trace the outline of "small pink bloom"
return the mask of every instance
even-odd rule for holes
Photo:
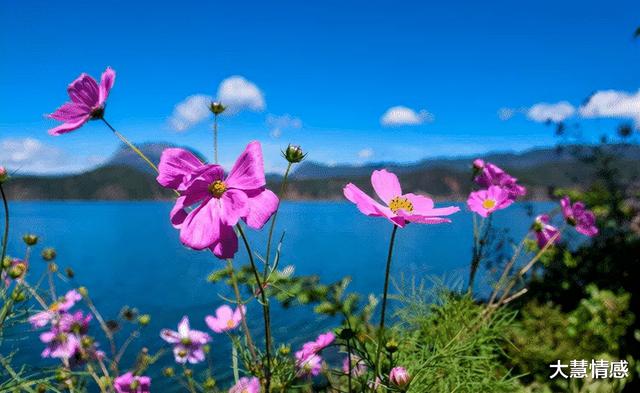
[[[399,181],[396,175],[383,169],[374,171],[371,177],[371,181],[376,194],[386,205],[380,204],[352,183],[347,184],[343,191],[346,198],[355,204],[362,213],[369,216],[386,217],[395,225],[403,227],[409,222],[424,224],[437,224],[451,221],[440,216],[450,215],[459,211],[459,207],[434,208],[433,199],[411,193],[403,195]]]
[[[300,352],[303,359],[314,354],[317,354],[325,348],[332,344],[335,339],[335,335],[331,332],[327,332],[319,335],[315,341],[311,341],[304,344]]]
[[[469,209],[477,213],[481,216],[486,218],[495,211],[503,209],[513,203],[513,199],[510,198],[508,192],[499,186],[491,186],[486,190],[481,190],[470,193],[467,202]]]
[[[260,382],[258,378],[254,377],[249,378],[245,377],[241,377],[235,386],[233,386],[229,391],[229,393],[260,393]]]
[[[104,112],[106,100],[113,85],[115,80],[115,71],[109,67],[103,73],[99,85],[92,77],[84,73],[79,76],[76,80],[69,85],[67,90],[71,101],[64,104],[47,117],[63,122],[63,124],[49,130],[49,134],[56,136],[78,129],[89,120],[102,118]]]
[[[39,312],[28,318],[29,321],[34,328],[40,328],[46,326],[57,314],[67,311],[73,307],[77,301],[81,300],[82,296],[74,289],[69,291],[60,299],[50,305],[48,310]]]
[[[266,188],[262,151],[259,142],[250,142],[226,177],[220,165],[206,165],[188,151],[181,149],[167,149],[163,152],[159,166],[159,174],[157,180],[162,186],[178,190],[181,194],[170,214],[171,223],[180,230],[180,240],[187,246],[197,250],[209,249],[218,257],[222,259],[234,257],[238,247],[237,237],[233,228],[240,219],[244,220],[249,227],[260,230],[277,209],[279,201],[276,195]],[[189,211],[189,206],[199,205]]]
[[[62,330],[55,326],[49,331],[45,332],[40,335],[40,340],[48,346],[42,351],[41,355],[44,359],[45,357],[69,359],[74,356],[80,348],[80,341],[76,335]]]
[[[354,377],[358,377],[365,374],[367,370],[367,366],[361,358],[356,355],[351,354],[351,375]],[[342,370],[345,374],[349,374],[349,357],[345,357],[342,366]]]
[[[548,215],[544,214],[536,217],[533,227],[537,240],[539,248],[544,248],[548,243],[554,244],[558,242],[560,238],[559,230],[555,227],[549,224],[550,220]]]
[[[486,163],[482,160],[478,159],[474,161],[474,170],[478,173],[474,180],[480,187],[488,188],[493,185],[502,187],[508,193],[510,198],[514,200],[519,197],[526,195],[526,188],[517,183],[517,178],[512,177],[499,167],[491,163]]]
[[[0,183],[4,182],[8,177],[8,173],[5,167],[4,166],[0,166]]]
[[[150,393],[151,378],[146,376],[135,376],[130,372],[129,372],[117,377],[114,381],[114,387],[117,393]]]
[[[404,367],[395,367],[390,371],[389,378],[390,382],[394,385],[401,389],[407,388],[412,378]]]
[[[296,364],[298,371],[299,376],[316,376],[320,374],[322,367],[322,358],[316,354],[311,354],[306,356],[302,356],[305,355],[302,351],[298,351],[295,355],[297,360]]]
[[[216,317],[210,315],[205,317],[205,321],[209,328],[216,333],[220,333],[234,329],[241,323],[243,314],[246,318],[246,308],[243,304],[234,311],[227,305],[223,305],[216,309]]]
[[[594,213],[586,208],[583,202],[575,202],[572,206],[569,197],[565,197],[560,200],[562,211],[567,223],[575,227],[576,231],[586,236],[592,237],[598,234],[598,229],[596,225],[596,219]]]
[[[92,315],[90,314],[84,315],[82,311],[78,311],[73,314],[69,313],[63,313],[60,317],[57,323],[59,328],[63,331],[81,335],[88,333],[89,324],[92,319]]]
[[[183,365],[187,362],[194,364],[201,362],[205,359],[203,348],[211,339],[208,334],[200,331],[190,329],[188,316],[184,316],[178,326],[178,331],[163,329],[160,334],[161,338],[167,342],[174,345],[173,353],[176,362]]]

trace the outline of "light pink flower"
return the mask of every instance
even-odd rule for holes
[[[99,86],[92,77],[84,73],[69,85],[67,90],[71,101],[64,104],[54,112],[48,115],[49,118],[64,122],[63,124],[49,130],[49,134],[56,136],[78,129],[89,120],[102,118],[104,112],[106,100],[115,81],[115,71],[109,67],[103,72]]]
[[[40,340],[48,346],[42,351],[41,355],[44,359],[45,357],[69,359],[74,356],[80,347],[80,341],[76,335],[63,330],[55,326],[53,326],[50,331],[45,332],[40,335]]]
[[[351,357],[351,374],[353,377],[357,377],[361,376],[365,374],[367,370],[367,366],[361,358],[356,355],[352,354]],[[345,374],[349,374],[349,358],[348,356],[344,358],[342,366],[342,370]]]
[[[346,198],[355,204],[362,213],[369,216],[386,217],[394,224],[400,227],[404,227],[408,221],[423,224],[437,224],[451,221],[440,216],[447,216],[459,211],[459,207],[434,208],[433,200],[427,197],[410,193],[403,195],[399,181],[396,175],[383,169],[374,171],[371,177],[371,181],[376,194],[386,205],[380,204],[352,183],[347,184],[343,191]]]
[[[473,163],[474,171],[476,174],[474,181],[482,187],[487,188],[493,185],[502,187],[509,194],[509,198],[514,200],[519,197],[526,195],[526,188],[517,183],[517,178],[513,177],[497,166],[491,163],[486,163],[480,159],[476,159]]]
[[[412,378],[404,367],[395,367],[390,371],[389,378],[390,382],[394,385],[401,389],[407,388]]]
[[[508,192],[499,186],[491,186],[486,190],[482,190],[471,192],[468,198],[467,203],[470,210],[475,212],[485,218],[495,211],[503,209],[513,203],[513,199],[510,198]]]
[[[322,359],[319,355],[315,354],[308,355],[304,356],[303,351],[299,351],[295,353],[296,361],[296,366],[298,369],[298,376],[315,376],[319,375],[322,369]]]
[[[549,216],[545,214],[536,217],[534,223],[533,227],[536,237],[538,245],[541,248],[545,247],[548,243],[554,244],[558,242],[560,238],[560,234],[558,229],[549,223],[550,221]]]
[[[598,229],[596,225],[596,219],[594,213],[586,208],[583,202],[575,202],[572,206],[569,197],[565,197],[560,200],[562,211],[567,223],[575,227],[576,231],[586,236],[592,237],[598,234]]]
[[[301,357],[305,358],[314,354],[317,354],[325,348],[332,344],[335,339],[335,336],[333,332],[327,332],[319,335],[315,341],[311,341],[304,344],[301,351]]]
[[[42,311],[35,314],[28,319],[34,328],[40,328],[45,326],[59,313],[66,312],[74,306],[76,302],[82,299],[82,297],[79,292],[73,289],[66,293],[63,297],[50,305],[48,310]]]
[[[184,316],[178,326],[178,331],[163,329],[160,334],[161,338],[167,342],[174,345],[173,353],[176,362],[183,365],[187,362],[194,364],[201,362],[205,359],[203,348],[211,339],[207,333],[190,329],[188,316]]]
[[[163,152],[159,166],[159,174],[157,180],[162,186],[178,190],[181,194],[170,214],[170,219],[173,225],[180,230],[180,239],[187,246],[197,250],[209,249],[218,257],[223,259],[233,257],[238,247],[236,235],[233,226],[242,218],[250,228],[261,229],[277,209],[279,201],[276,195],[266,188],[262,151],[259,142],[251,142],[237,160],[234,166],[226,177],[221,166],[204,164],[190,152],[178,148],[167,149]],[[199,205],[189,211],[189,206]]]
[[[124,374],[117,377],[114,381],[114,387],[117,393],[150,393],[151,378],[147,376],[134,376],[130,371]]]
[[[254,377],[249,378],[245,377],[241,377],[238,381],[229,391],[229,393],[260,393],[260,382],[258,378]]]
[[[205,321],[209,328],[216,333],[220,333],[234,329],[239,326],[242,320],[242,315],[246,315],[246,307],[242,305],[234,310],[233,311],[229,305],[223,305],[217,308],[215,317],[210,315],[205,317]]]

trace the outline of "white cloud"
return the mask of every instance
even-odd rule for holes
[[[227,107],[226,114],[235,114],[244,110],[249,110],[259,112],[265,110],[265,100],[262,92],[255,84],[241,76],[232,76],[222,81],[218,89],[217,98],[221,103]]]
[[[214,98],[210,96],[198,94],[190,96],[175,106],[173,113],[169,119],[169,122],[173,129],[177,131],[184,131],[190,128],[209,117],[211,113],[208,106]]]
[[[287,130],[296,129],[300,129],[302,126],[302,122],[300,118],[290,115],[291,114],[278,115],[268,114],[266,120],[266,122],[269,128],[271,129],[270,134],[272,137],[277,138],[281,136],[283,131]]]
[[[410,108],[403,106],[395,106],[388,109],[383,115],[380,120],[382,125],[390,127],[409,125],[419,125],[427,122],[431,122],[434,120],[434,116],[428,111],[423,109],[418,112]]]
[[[371,158],[374,154],[374,150],[371,148],[367,148],[360,150],[358,153],[358,157],[362,159],[367,159]]]
[[[519,111],[518,109],[513,108],[503,107],[498,110],[498,118],[503,121],[505,121],[509,120],[515,116]]]
[[[612,90],[596,91],[585,104],[578,109],[582,117],[589,118],[603,117],[614,118],[624,118],[633,119],[638,127],[640,124],[640,90],[634,94]]]
[[[7,138],[0,140],[0,165],[6,166],[10,173],[25,174],[38,173],[36,174],[78,172],[106,161],[104,157],[98,157],[94,156],[84,157],[71,156],[59,148],[44,144],[39,140],[32,138]]]
[[[560,122],[572,116],[576,111],[572,104],[565,101],[563,101],[556,103],[539,103],[532,106],[526,111],[526,114],[529,119],[536,122],[548,122],[546,121]]]

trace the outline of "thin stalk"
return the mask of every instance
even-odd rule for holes
[[[265,271],[264,275],[266,278],[269,266],[272,238],[279,209],[279,205],[277,211],[275,211],[271,221],[268,237],[265,261]],[[289,173],[293,163],[289,163],[285,172],[278,197],[280,201],[283,199],[286,188]]]
[[[103,118],[101,119],[107,126],[117,137],[137,154],[157,173],[159,172],[157,166],[140,150],[132,143],[107,122],[107,120]]]
[[[375,362],[376,370],[379,374],[380,370],[380,366],[379,362],[380,360],[381,346],[382,348],[384,334],[383,333],[385,321],[385,317],[387,301],[389,280],[391,263],[394,243],[395,243],[395,238],[398,226],[394,224],[390,241],[386,265],[384,286],[383,295],[383,300],[381,310],[381,317],[379,326],[378,339],[378,345],[376,351],[376,358]]]
[[[0,273],[2,272],[4,259],[6,255],[7,246],[9,230],[9,210],[7,198],[4,190],[0,182],[0,193],[2,197],[5,216],[5,224],[2,243],[2,252],[0,260]]]
[[[254,362],[257,360],[257,355],[255,351],[255,346],[252,339],[248,326],[246,319],[245,314],[242,308],[243,303],[234,270],[232,260],[228,258],[228,266],[230,273],[230,277],[232,285],[236,299],[237,306],[240,310],[242,327],[247,341],[247,346],[248,346]]]
[[[352,393],[352,351],[350,343],[350,338],[347,338],[347,342],[348,360],[348,393]]]
[[[213,128],[214,140],[214,163],[218,165],[218,114],[214,114],[214,124]]]
[[[245,246],[250,262],[258,287],[262,302],[264,323],[265,327],[265,351],[266,357],[265,380],[265,392],[270,393],[271,373],[271,334],[269,314],[269,307],[264,288],[260,280],[260,276],[258,273],[254,260],[252,251],[245,234],[240,224],[236,226]]]
[[[528,233],[519,244],[514,253],[512,257],[505,267],[498,282],[497,281],[496,287],[493,291],[487,304],[490,307],[496,299],[498,293],[502,287],[511,269],[519,256],[527,238],[528,238]]]

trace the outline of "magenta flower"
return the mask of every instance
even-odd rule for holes
[[[150,393],[151,378],[146,376],[134,376],[130,371],[124,374],[117,377],[114,381],[114,387],[117,393]]]
[[[412,378],[404,367],[394,367],[390,372],[389,376],[389,380],[392,384],[401,389],[406,389],[411,381]]]
[[[92,319],[92,315],[90,314],[84,315],[82,311],[78,311],[73,314],[69,313],[63,313],[60,317],[58,324],[59,329],[66,332],[71,332],[75,334],[83,335],[88,332],[89,324]]]
[[[386,205],[380,204],[352,183],[347,184],[344,188],[344,195],[347,199],[355,204],[362,213],[369,216],[386,217],[394,224],[400,227],[404,227],[408,221],[423,224],[436,224],[451,221],[443,217],[459,211],[459,207],[434,208],[433,200],[427,197],[410,193],[403,195],[399,181],[396,175],[383,169],[374,171],[371,177],[371,181],[376,194]]]
[[[300,352],[302,359],[307,357],[318,353],[328,346],[332,344],[335,339],[335,335],[331,332],[327,332],[319,335],[315,341],[311,341],[304,344]]]
[[[322,359],[319,355],[315,354],[304,356],[303,351],[299,351],[295,353],[296,361],[296,366],[298,370],[298,376],[315,376],[319,375],[322,369]]]
[[[361,358],[356,355],[352,354],[350,358],[351,358],[351,374],[353,377],[357,377],[361,376],[365,374],[367,370],[367,366]],[[345,374],[349,374],[349,357],[345,357],[342,366],[342,370]]]
[[[43,333],[40,336],[40,340],[47,345],[40,355],[44,358],[48,357],[55,358],[69,359],[74,356],[80,347],[80,342],[77,336],[73,334],[63,330],[56,326],[52,326],[51,330]]]
[[[485,218],[495,211],[503,209],[512,204],[514,200],[509,197],[509,193],[504,189],[498,186],[490,186],[488,189],[471,192],[468,198],[467,203],[470,210],[477,213],[481,216]]]
[[[245,377],[241,377],[238,381],[229,391],[229,393],[260,393],[260,382],[258,378],[254,377],[249,378]]]
[[[208,334],[200,331],[190,329],[188,316],[184,316],[178,326],[178,331],[163,329],[160,334],[161,338],[167,342],[174,345],[173,353],[176,362],[183,365],[187,362],[194,364],[201,362],[205,359],[203,348],[211,339]]]
[[[49,130],[49,134],[56,136],[78,129],[88,121],[94,119],[99,119],[103,117],[106,100],[115,81],[115,71],[108,66],[101,76],[101,80],[99,85],[92,77],[84,73],[69,85],[67,90],[71,101],[64,104],[47,117],[63,122],[63,124]]]
[[[28,319],[34,328],[40,328],[45,326],[59,313],[67,311],[74,306],[76,302],[82,299],[82,296],[74,288],[66,293],[63,297],[50,305],[48,310],[42,311],[35,314]]]
[[[562,211],[567,223],[575,227],[576,231],[586,236],[592,237],[598,234],[598,229],[596,225],[596,219],[594,213],[586,208],[583,202],[575,202],[572,206],[569,197],[565,197],[560,200]]]
[[[555,227],[549,224],[550,220],[548,215],[544,214],[536,217],[534,223],[533,227],[537,240],[538,246],[543,249],[547,244],[551,245],[556,243],[560,239],[560,235],[559,230]]]
[[[159,173],[157,180],[162,186],[178,190],[181,194],[170,214],[170,219],[173,225],[180,230],[180,240],[187,246],[197,250],[209,249],[219,258],[231,258],[237,250],[237,237],[232,227],[242,218],[250,228],[259,229],[265,224],[277,209],[279,201],[276,195],[265,187],[266,183],[264,172],[262,151],[259,142],[251,142],[237,160],[234,166],[225,178],[221,165],[206,165],[191,153],[182,149],[167,149],[163,152],[159,166]],[[188,207],[199,204],[189,211]]]
[[[227,305],[223,305],[216,309],[216,317],[210,315],[205,317],[205,321],[209,328],[216,333],[220,333],[234,329],[241,323],[244,314],[246,317],[246,308],[243,304],[234,311]]]
[[[526,188],[517,183],[517,178],[512,177],[499,167],[491,163],[485,163],[482,159],[477,159],[473,161],[474,170],[477,174],[474,179],[475,182],[482,187],[487,188],[491,186],[499,186],[505,190],[509,194],[509,198],[514,200],[519,197],[526,195]]]

